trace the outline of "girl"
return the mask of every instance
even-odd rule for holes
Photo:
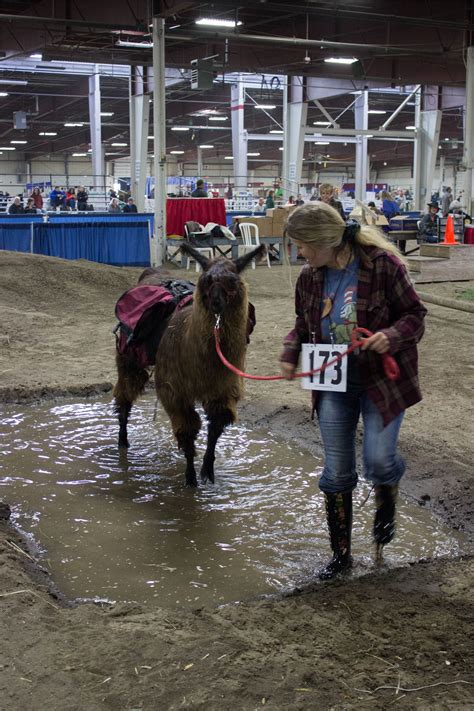
[[[285,233],[297,246],[307,261],[296,283],[296,321],[294,329],[286,336],[281,361],[282,374],[289,380],[293,377],[303,343],[349,343],[351,330],[357,326],[371,330],[374,334],[365,340],[358,355],[349,355],[346,392],[313,390],[313,410],[317,412],[325,454],[325,463],[319,485],[325,496],[328,525],[333,558],[319,574],[320,579],[329,579],[351,566],[352,492],[357,483],[355,463],[355,433],[360,414],[364,424],[363,457],[366,477],[375,485],[376,511],[373,533],[376,544],[381,547],[392,540],[395,528],[394,519],[398,483],[405,471],[405,463],[397,452],[397,440],[405,409],[421,400],[418,379],[416,345],[423,333],[426,310],[415,292],[400,252],[375,228],[351,222],[346,225],[336,210],[323,202],[312,202],[297,208],[288,217]],[[390,381],[385,376],[380,355],[389,352],[395,357],[401,374],[397,381]]]

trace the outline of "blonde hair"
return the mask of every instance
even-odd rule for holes
[[[301,243],[319,247],[334,248],[336,252],[344,248],[347,243],[343,240],[346,224],[336,209],[318,200],[298,207],[289,215],[284,232],[284,241],[287,242],[288,238]],[[388,240],[376,226],[361,225],[354,238],[355,247],[373,246],[396,256],[402,263],[406,264],[405,259],[396,246]],[[285,248],[284,254],[288,252]]]
[[[335,189],[333,185],[329,183],[322,183],[319,187],[319,192],[333,192],[334,194]]]
[[[381,193],[381,198],[382,200],[386,199],[391,201],[394,202],[394,199],[391,193],[387,191],[383,190]]]

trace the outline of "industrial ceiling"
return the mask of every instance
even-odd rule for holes
[[[129,99],[131,66],[132,88],[143,79],[145,91],[151,88],[149,71],[152,61],[150,25],[154,14],[165,18],[167,152],[182,151],[180,161],[195,161],[197,144],[213,145],[205,155],[212,161],[232,154],[229,81],[236,72],[248,73],[245,124],[250,133],[266,135],[282,126],[282,79],[285,75],[298,76],[316,86],[322,84],[329,95],[320,102],[342,127],[353,127],[353,92],[369,87],[369,114],[369,128],[376,128],[393,112],[415,84],[424,86],[423,108],[443,108],[441,150],[448,160],[459,162],[462,155],[464,86],[466,48],[473,43],[474,4],[466,0],[409,2],[378,0],[355,2],[311,2],[255,1],[249,3],[122,0],[106,3],[70,0],[4,1],[0,5],[0,147],[13,147],[28,160],[45,156],[55,158],[89,151],[88,77],[96,64],[108,66],[101,78],[102,137],[107,160],[129,155]],[[385,142],[374,138],[368,141],[371,165],[410,165],[413,145],[402,141]],[[307,145],[304,157],[330,166],[353,162],[353,146],[321,141]],[[191,90],[190,73],[191,60],[212,56],[214,80],[211,90]],[[249,150],[260,154],[255,161],[272,163],[281,158],[279,141],[253,141]],[[414,102],[408,102],[389,127],[401,130],[414,123]],[[236,26],[220,29],[195,24],[202,17],[227,19]],[[309,104],[308,125],[319,125],[326,118],[314,101]],[[26,111],[27,129],[14,128],[13,113]],[[333,56],[357,59],[350,66],[325,62]],[[261,103],[277,107],[263,112],[254,106]],[[149,152],[153,153],[153,139],[149,138]],[[178,126],[189,131],[172,131]],[[77,63],[89,63],[82,70]]]

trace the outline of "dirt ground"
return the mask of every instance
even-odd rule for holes
[[[474,682],[471,638],[474,567],[469,549],[461,559],[425,561],[390,572],[382,569],[362,578],[313,585],[287,596],[241,602],[219,608],[201,608],[190,612],[120,604],[104,608],[93,605],[69,606],[52,589],[49,578],[25,555],[21,538],[8,523],[0,523],[0,711],[112,709],[122,711],[192,708],[213,709],[386,709],[393,705],[402,709],[466,709],[474,707]],[[7,252],[0,252],[0,401],[22,401],[73,394],[86,397],[111,388],[114,378],[113,307],[118,296],[135,281],[139,271]],[[473,350],[474,314],[429,305],[427,331],[420,347],[423,402],[408,411],[401,435],[401,450],[410,464],[401,489],[453,526],[472,535]],[[275,374],[281,340],[293,321],[292,293],[283,268],[262,266],[247,272],[251,298],[257,309],[257,325],[248,350],[247,372]],[[296,383],[249,382],[239,416],[247,423],[271,427],[278,435],[319,451],[318,432],[309,419],[308,396]],[[422,290],[452,296],[474,284],[423,284]],[[173,277],[185,275],[172,267]]]

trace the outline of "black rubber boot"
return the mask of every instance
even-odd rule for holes
[[[376,509],[373,532],[374,540],[378,547],[383,546],[390,542],[393,538],[395,533],[395,519],[396,501],[398,490],[398,486],[382,485],[375,485],[374,489],[375,493]]]
[[[352,559],[350,554],[351,546],[352,516],[352,491],[333,494],[325,494],[326,512],[331,545],[333,553],[333,557],[326,567],[319,571],[318,575],[319,579],[324,580],[331,579],[337,575],[350,568],[352,564]]]

